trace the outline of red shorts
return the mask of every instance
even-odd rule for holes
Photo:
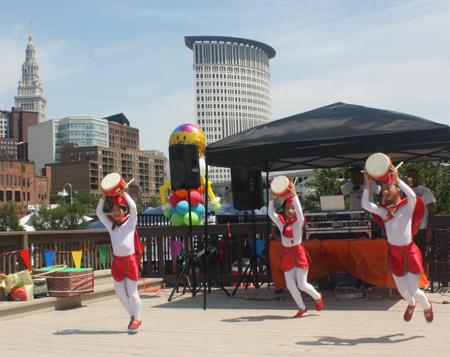
[[[292,247],[283,247],[283,251],[280,260],[280,264],[283,271],[289,271],[295,267],[305,269],[309,268],[310,259],[307,253],[303,247],[301,243],[297,245]]]
[[[386,262],[387,269],[391,271],[394,275],[399,276],[404,276],[408,271],[414,274],[424,274],[422,255],[419,249],[415,243],[411,241],[411,243],[404,246],[394,246],[388,243],[387,264]]]
[[[112,264],[111,271],[113,277],[117,282],[122,281],[126,277],[132,280],[139,280],[139,263],[135,254],[131,254],[133,255],[119,257],[114,255]]]

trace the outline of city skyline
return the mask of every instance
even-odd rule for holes
[[[195,123],[195,89],[193,84],[192,51],[185,47],[184,36],[229,36],[250,39],[268,44],[276,50],[277,56],[270,62],[272,105],[272,121],[340,101],[348,103],[402,112],[445,124],[450,124],[446,106],[450,88],[450,52],[448,48],[450,4],[445,1],[333,1],[276,1],[264,0],[243,2],[229,1],[214,3],[203,1],[190,2],[134,1],[125,3],[115,0],[69,3],[52,1],[7,3],[2,6],[6,14],[0,39],[4,55],[0,59],[0,109],[9,110],[13,107],[29,34],[32,34],[47,106],[47,120],[75,116],[92,116],[101,118],[124,112],[133,127],[140,128],[141,150],[160,150],[167,155],[170,133],[181,123]]]

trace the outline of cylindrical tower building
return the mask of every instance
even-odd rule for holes
[[[195,121],[197,126],[201,128],[205,135],[207,145],[234,134],[271,121],[271,102],[269,60],[277,55],[273,48],[263,43],[246,39],[231,37],[209,36],[190,36],[185,38],[185,45],[193,51],[193,62],[195,89],[195,102],[196,110]],[[229,169],[215,167],[209,170],[211,181],[216,182],[231,181]]]

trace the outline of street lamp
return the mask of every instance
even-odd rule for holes
[[[70,187],[71,192],[70,196],[71,200],[71,204],[73,205],[73,194],[72,185],[70,183],[66,183],[63,188],[63,192],[59,194],[62,196],[68,196],[68,194],[66,190],[65,189],[66,185],[69,185]]]

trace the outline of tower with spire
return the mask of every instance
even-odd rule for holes
[[[19,81],[18,90],[18,95],[14,97],[15,101],[15,107],[20,108],[24,111],[39,112],[39,123],[46,121],[46,105],[47,101],[43,95],[43,87],[39,77],[39,68],[35,58],[35,50],[32,39],[32,36],[30,32],[26,53],[26,58],[22,68],[22,77]]]

